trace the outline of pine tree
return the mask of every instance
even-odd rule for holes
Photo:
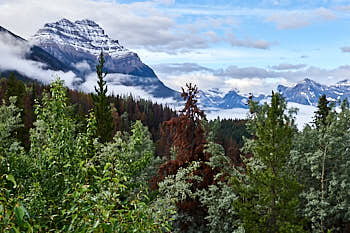
[[[179,117],[175,117],[164,123],[164,127],[168,127],[169,131],[164,131],[173,136],[172,140],[176,155],[176,160],[170,160],[162,166],[159,173],[160,177],[164,177],[170,174],[176,174],[178,167],[186,167],[191,161],[207,161],[206,155],[204,152],[204,148],[206,143],[205,132],[202,126],[201,122],[205,117],[204,112],[197,107],[197,99],[198,90],[196,86],[192,86],[192,84],[187,84],[188,91],[183,90],[182,96],[186,102],[184,109],[180,113]]]
[[[316,126],[316,128],[319,128],[323,126],[326,126],[326,120],[330,110],[331,110],[331,107],[329,107],[329,102],[327,99],[325,94],[323,94],[319,99],[318,105],[318,109],[315,113],[314,122]]]
[[[294,148],[292,154],[291,165],[292,165],[300,183],[305,187],[301,195],[303,204],[302,208],[302,212],[306,217],[310,219],[313,232],[348,232],[350,224],[350,206],[349,202],[350,198],[350,172],[349,168],[350,154],[349,146],[350,142],[350,111],[348,102],[345,100],[341,106],[341,111],[338,113],[331,108],[325,122],[324,127],[314,129],[308,126],[294,139]]]
[[[98,62],[100,62],[96,66],[98,81],[97,80],[98,87],[95,87],[96,95],[92,95],[94,102],[94,111],[96,119],[97,125],[97,136],[100,138],[101,142],[106,142],[111,140],[113,135],[114,127],[114,123],[111,108],[108,100],[107,93],[107,88],[105,78],[107,74],[103,71],[104,63],[105,62],[103,52],[101,52]]]
[[[207,144],[206,133],[202,124],[205,119],[205,114],[197,105],[197,98],[198,90],[196,86],[191,84],[187,84],[187,91],[183,89],[182,98],[186,101],[184,109],[180,111],[180,115],[164,123],[164,126],[170,128],[170,133],[173,137],[171,141],[173,141],[173,152],[176,158],[168,161],[160,166],[158,173],[158,177],[163,180],[166,176],[179,174],[180,170],[190,167],[193,163],[197,163],[198,167],[194,173],[196,176],[201,177],[201,181],[189,179],[188,183],[191,183],[191,192],[207,189],[209,185],[213,183],[214,179],[214,173],[208,164],[211,155],[204,150]],[[200,205],[200,199],[188,196],[183,200],[179,201],[176,203],[178,210],[178,219],[177,219],[181,232],[192,232],[191,230],[196,229],[198,232],[200,227],[205,227],[206,222],[207,210]]]
[[[300,185],[296,182],[296,178],[288,172],[287,162],[290,158],[290,152],[292,145],[292,138],[295,131],[294,119],[291,114],[286,114],[286,104],[283,98],[278,94],[272,93],[271,105],[265,104],[260,106],[255,102],[251,100],[249,104],[252,117],[249,122],[248,126],[255,138],[247,140],[244,148],[246,152],[251,152],[252,156],[248,158],[243,158],[245,163],[245,170],[237,173],[237,175],[232,177],[234,188],[239,196],[234,204],[237,208],[238,215],[243,226],[246,232],[303,232],[300,220],[296,214],[298,206],[298,195],[300,191]]]
[[[23,103],[23,99],[26,93],[26,91],[24,83],[21,81],[16,79],[15,75],[12,72],[7,80],[6,85],[5,99],[8,103],[10,95],[11,96],[17,96],[17,99],[16,106],[22,109],[23,109],[24,105]]]

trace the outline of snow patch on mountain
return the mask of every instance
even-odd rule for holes
[[[118,40],[113,40],[106,35],[104,31],[98,24],[91,20],[86,19],[82,20],[78,20],[73,23],[67,19],[61,19],[60,21],[53,23],[48,23],[43,26],[45,27],[41,29],[30,39],[34,44],[43,45],[49,44],[53,42],[66,46],[70,46],[79,51],[84,51],[96,56],[98,56],[102,50],[113,58],[121,58],[133,55],[133,53],[124,47],[120,45]]]
[[[77,75],[82,78],[83,82],[87,81],[89,73],[95,73],[97,61],[101,51],[103,51],[105,60],[104,69],[110,74],[123,74],[127,76],[117,75],[109,75],[116,80],[110,80],[110,84],[119,86],[122,85],[129,87],[138,87],[138,89],[146,90],[147,93],[157,98],[173,98],[178,99],[181,94],[165,86],[158,78],[152,69],[143,63],[137,54],[129,50],[120,44],[118,40],[111,39],[99,25],[93,21],[86,19],[73,22],[67,19],[63,19],[57,22],[45,24],[43,28],[38,31],[31,39],[32,43],[42,48],[68,66],[75,70]],[[80,88],[78,85],[76,88]]]
[[[325,85],[321,84],[309,79],[305,79],[295,85],[292,87],[288,87],[281,85],[278,86],[278,91],[285,97],[288,102],[292,102],[301,104],[306,105],[317,106],[319,98],[324,94],[326,94],[328,100],[334,102],[337,104],[345,99],[345,98],[350,99],[350,80],[344,80],[333,85]]]

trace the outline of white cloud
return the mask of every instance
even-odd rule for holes
[[[222,110],[220,109],[216,109],[206,110],[205,113],[207,117],[208,120],[213,120],[219,117],[222,119],[248,119],[249,115],[249,111],[248,109],[238,108],[234,108],[232,109],[226,109]],[[287,105],[287,109],[293,108],[297,108],[298,110],[297,114],[295,116],[295,122],[297,126],[298,129],[301,130],[307,125],[305,124],[310,124],[313,120],[314,112],[315,112],[317,108],[313,106],[307,105],[303,105],[295,103],[288,103]]]
[[[214,120],[218,117],[220,117],[222,119],[247,119],[249,115],[249,111],[248,109],[238,108],[234,108],[232,109],[227,109],[221,110],[217,109],[213,109],[209,111],[205,111],[205,113],[207,117],[208,120]]]
[[[293,108],[297,108],[298,110],[296,117],[296,124],[299,130],[301,130],[308,124],[310,125],[313,120],[314,114],[314,112],[318,109],[314,106],[307,105],[303,105],[295,103],[287,103],[287,107],[288,109]]]
[[[80,19],[88,18],[93,20],[100,24],[111,37],[118,40],[127,47],[133,49],[138,49],[142,48],[152,51],[171,53],[181,53],[210,47],[212,43],[219,42],[228,42],[235,46],[264,49],[269,47],[270,43],[262,39],[258,40],[252,39],[242,40],[231,37],[229,41],[224,35],[217,32],[218,30],[231,29],[239,24],[237,18],[231,15],[212,15],[202,16],[198,19],[183,21],[187,12],[171,12],[172,5],[176,2],[173,0],[165,0],[143,1],[126,4],[122,4],[111,0],[36,0],[32,1],[22,0],[1,0],[0,5],[0,21],[4,27],[28,39],[31,36],[40,28],[42,28],[44,23],[54,22],[64,17],[73,21]],[[30,14],[30,20],[27,19]],[[15,18],[17,20],[8,20]]]
[[[24,42],[19,41],[12,38],[5,33],[0,33],[0,70],[16,70],[20,73],[26,76],[35,78],[46,84],[54,80],[58,77],[65,81],[65,85],[71,88],[73,87],[74,82],[80,81],[80,78],[76,77],[74,73],[70,71],[69,72],[55,71],[50,70],[46,69],[44,64],[38,62],[32,61],[25,59],[25,55],[30,52],[30,46]]]
[[[87,61],[84,60],[84,61],[74,64],[73,65],[76,69],[82,72],[87,72],[91,71],[91,68]]]
[[[279,84],[290,86],[303,79],[308,78],[320,83],[329,85],[345,79],[350,79],[350,66],[342,66],[332,69],[324,69],[312,66],[305,69],[297,69],[305,66],[303,64],[291,65],[279,65],[276,70],[256,67],[244,67],[230,66],[224,69],[212,69],[193,63],[179,63],[177,64],[160,64],[154,67],[157,72],[159,78],[167,85],[176,90],[180,90],[186,83],[191,82],[195,84],[201,89],[219,88],[224,91],[235,89],[237,89],[242,93],[249,93],[258,94],[262,93],[266,94],[270,94],[272,90],[276,90]],[[286,68],[294,68],[286,70]]]
[[[283,63],[275,66],[271,66],[272,69],[277,70],[293,70],[305,68],[308,65],[304,64],[293,64]]]
[[[265,18],[265,22],[271,22],[275,23],[278,29],[294,29],[309,26],[311,23],[316,22],[328,20],[332,20],[336,18],[336,14],[332,10],[321,7],[316,9],[306,10],[292,10],[288,11],[286,10],[282,11],[278,11]]]
[[[156,98],[148,92],[152,89],[152,86],[147,87],[147,90],[141,88],[136,86],[126,86],[121,83],[133,77],[129,75],[113,73],[114,74],[107,74],[105,79],[107,83],[107,87],[108,91],[107,94],[112,95],[112,94],[117,95],[122,95],[127,96],[131,95],[137,99],[141,98],[146,100],[150,100],[157,103],[171,105],[175,106],[179,104],[172,98]],[[97,86],[97,76],[95,73],[91,73],[85,77],[85,81],[75,87],[79,90],[88,93],[95,93],[95,86]]]
[[[228,40],[231,45],[235,47],[243,47],[261,49],[269,49],[272,45],[273,43],[261,39],[257,40],[253,40],[249,38],[243,39],[237,39],[235,35],[231,33],[229,33],[229,35],[227,37]]]
[[[212,87],[224,86],[225,84],[223,79],[209,72],[204,72],[200,71],[202,72],[194,72],[183,74],[171,75],[159,74],[159,79],[164,82],[165,82],[166,85],[175,90],[180,91],[182,86],[183,87],[188,83],[192,83],[197,85],[199,89],[208,89]]]

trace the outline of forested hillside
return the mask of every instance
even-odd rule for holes
[[[108,101],[113,106],[112,113],[114,124],[113,135],[118,131],[125,131],[130,132],[132,123],[139,119],[151,132],[152,139],[156,144],[156,151],[160,155],[164,154],[166,149],[160,141],[161,133],[161,124],[171,118],[176,116],[176,112],[169,107],[161,104],[154,103],[150,100],[136,99],[132,96],[113,95],[108,97]],[[19,138],[25,148],[29,148],[29,129],[33,127],[33,123],[35,119],[34,110],[35,99],[40,102],[44,90],[49,90],[49,86],[45,85],[29,80],[25,82],[19,81],[16,73],[11,73],[9,77],[0,79],[0,102],[8,102],[10,96],[17,96],[17,101],[16,106],[23,110],[21,116],[23,121],[23,125]],[[247,136],[244,120],[221,119],[216,141],[224,146],[226,153],[231,156],[238,156],[238,154],[233,154],[233,151],[237,150],[239,146],[242,146],[242,136]],[[68,102],[72,105],[74,116],[80,126],[84,128],[85,117],[93,107],[93,100],[92,95],[75,90],[67,89]],[[214,120],[209,123],[213,124]]]
[[[349,172],[350,154],[348,147],[350,140],[350,111],[348,102],[344,100],[340,111],[336,112],[323,95],[320,99],[314,122],[299,133],[294,122],[295,112],[287,110],[285,101],[278,93],[272,93],[271,103],[261,105],[251,100],[249,104],[251,114],[248,121],[228,120],[207,121],[204,112],[198,107],[197,98],[198,88],[188,83],[182,94],[185,104],[182,110],[176,114],[170,108],[142,100],[136,100],[131,97],[106,96],[107,87],[104,81],[103,57],[100,57],[100,67],[97,72],[99,79],[94,96],[66,89],[59,79],[47,87],[36,83],[24,84],[13,77],[1,80],[0,134],[0,232],[261,232],[350,232],[349,192],[350,176]]]

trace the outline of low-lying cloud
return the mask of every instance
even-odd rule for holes
[[[97,76],[95,72],[91,72],[90,67],[86,61],[74,64],[74,67],[85,74],[84,80],[71,71],[67,72],[50,70],[42,63],[34,61],[28,60],[24,57],[30,52],[30,45],[25,41],[19,41],[14,39],[6,33],[0,33],[0,70],[15,70],[23,75],[37,80],[45,84],[48,84],[58,78],[64,81],[64,84],[71,89],[76,89],[88,93],[96,92],[94,88],[97,84]],[[125,86],[120,82],[132,78],[128,75],[118,74],[108,74],[106,78],[108,89],[108,94],[123,95],[127,96],[131,95],[136,98],[141,98],[159,103],[168,104],[175,104],[175,100],[172,98],[155,98],[148,92],[153,86],[149,86],[147,91],[139,87],[129,86]]]
[[[350,66],[342,66],[332,69],[325,69],[313,66],[307,67],[303,64],[280,64],[269,68],[271,69],[256,67],[244,67],[230,66],[226,68],[218,69],[212,69],[204,67],[194,63],[179,63],[177,64],[160,64],[153,67],[161,80],[172,88],[178,90],[186,84],[186,82],[191,82],[195,84],[201,89],[218,88],[225,91],[236,89],[244,93],[265,94],[270,94],[272,90],[276,90],[279,84],[290,86],[303,79],[308,78],[320,83],[329,85],[345,79],[350,79]]]
[[[63,80],[68,87],[72,88],[75,82],[81,81],[72,71],[67,72],[57,71],[48,70],[42,63],[25,59],[26,54],[30,53],[30,46],[24,41],[15,40],[10,36],[6,33],[0,33],[0,70],[16,70],[24,76],[31,77],[40,81],[47,84],[59,77]]]

